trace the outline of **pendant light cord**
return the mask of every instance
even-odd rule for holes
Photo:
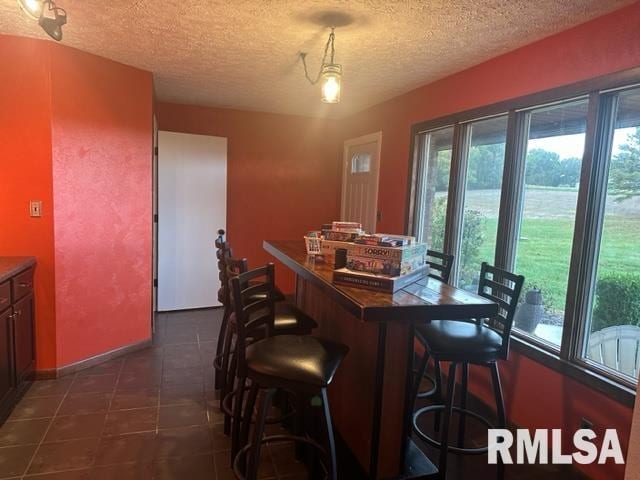
[[[314,85],[319,81],[322,74],[323,68],[326,63],[326,59],[329,52],[329,47],[331,47],[330,62],[332,65],[334,62],[335,51],[334,42],[335,36],[334,31],[334,27],[332,27],[331,32],[325,46],[321,65],[317,76],[313,80],[309,75],[308,70],[306,62],[306,57],[307,53],[300,53],[300,57],[302,60],[305,76],[310,83]]]

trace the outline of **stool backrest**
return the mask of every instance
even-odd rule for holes
[[[445,283],[449,282],[450,275],[454,258],[455,256],[434,250],[427,250],[427,263],[429,266],[429,277],[431,277],[440,280]]]
[[[274,300],[275,282],[275,270],[273,262],[250,271],[245,270],[230,278],[230,287],[237,334],[236,347],[239,373],[244,374],[242,370],[245,365],[245,352],[247,341],[253,332],[260,330],[268,336],[272,336],[275,316],[275,304]],[[240,268],[246,267],[246,259],[241,259],[239,264]]]
[[[513,323],[514,316],[517,308],[520,295],[525,278],[521,275],[517,275],[490,265],[485,262],[482,262],[478,290],[478,294],[498,304],[498,314],[494,317],[488,320],[489,326],[497,330],[502,335],[502,349],[501,356],[506,359],[508,355],[509,341]]]
[[[217,264],[219,272],[220,287],[218,291],[218,299],[225,307],[229,307],[229,292],[227,275],[226,270],[226,258],[231,257],[232,253],[230,247],[224,238],[225,231],[222,229],[218,229],[218,236],[215,241]]]

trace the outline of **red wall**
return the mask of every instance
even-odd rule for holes
[[[3,229],[0,238],[0,256],[27,255],[36,257],[38,264],[35,277],[37,369],[47,369],[56,367],[53,226],[52,177],[51,166],[51,118],[48,47],[46,43],[24,38],[0,36],[0,58],[3,66],[0,71],[0,220]],[[30,218],[29,213],[29,200],[41,200],[43,204],[42,218]]]
[[[156,108],[160,130],[228,137],[227,230],[235,256],[248,258],[251,265],[257,266],[275,260],[262,249],[263,239],[301,239],[306,231],[320,228],[321,224],[338,218],[340,187],[340,148],[337,144],[335,122],[294,116],[159,103]],[[281,265],[277,270],[278,284],[286,291],[293,291],[293,274]]]
[[[38,262],[36,277],[36,324],[37,370],[49,370],[150,338],[151,300],[151,236],[152,74],[50,42],[0,35],[0,60],[11,67],[0,70],[0,216],[4,229],[0,239],[0,255],[35,255]],[[43,200],[43,218],[29,218],[28,200]]]
[[[640,2],[574,28],[511,52],[378,105],[345,119],[341,129],[344,139],[382,130],[381,172],[378,209],[383,213],[378,226],[380,231],[403,232],[404,226],[411,125],[417,122],[578,81],[640,65],[640,37],[637,32],[640,21]],[[574,432],[583,415],[593,421],[597,428],[617,428],[625,449],[630,430],[632,410],[512,350],[509,361],[502,365],[508,410],[510,420],[524,427],[561,427]],[[592,477],[605,479],[622,478],[624,468],[617,466],[595,466],[582,468]],[[491,398],[485,381],[476,381],[474,390],[487,400]]]
[[[151,320],[151,254],[152,80],[150,73],[54,44],[51,67],[54,213],[57,339],[58,365],[66,365],[123,346],[149,339]]]

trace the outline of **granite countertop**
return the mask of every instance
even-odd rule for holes
[[[36,260],[35,257],[27,256],[14,256],[8,257],[0,256],[0,283],[1,283],[18,273],[36,264]]]

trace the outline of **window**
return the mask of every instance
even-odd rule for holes
[[[434,249],[455,255],[452,280],[460,287],[475,292],[480,264],[484,261],[525,276],[526,280],[514,321],[514,347],[548,366],[585,383],[632,406],[640,369],[640,73],[628,71],[459,113],[413,125],[413,162],[410,173],[409,231]]]
[[[470,144],[467,158],[466,179],[461,240],[459,250],[458,286],[471,291],[477,291],[479,278],[480,264],[484,261],[494,265],[498,219],[504,163],[507,128],[507,115],[470,123]]]
[[[515,327],[557,347],[561,344],[563,326],[578,193],[578,184],[584,150],[588,101],[582,100],[529,111],[525,113],[529,125],[524,174],[524,187],[520,192],[522,196],[517,254],[514,270],[526,277],[520,306],[515,319]]]
[[[420,241],[426,242],[432,250],[443,251],[448,192],[453,140],[453,126],[422,134],[421,139],[422,144],[420,193],[418,209],[417,231]]]
[[[353,157],[351,163],[351,173],[367,173],[370,171],[371,161],[371,154],[360,152],[362,153],[356,153]]]
[[[595,283],[590,307],[590,322],[585,331],[584,354],[587,359],[623,376],[631,382],[638,378],[640,331],[640,129],[640,88],[617,93],[617,111],[608,156],[608,174],[604,194],[604,207],[598,252],[596,258]]]

